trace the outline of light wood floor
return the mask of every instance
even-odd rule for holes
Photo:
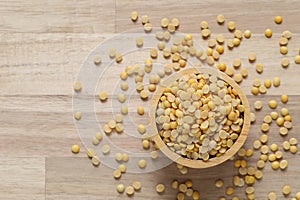
[[[279,95],[286,93],[291,98],[287,105],[293,118],[294,126],[287,137],[295,137],[300,141],[300,91],[299,84],[300,66],[293,63],[293,57],[299,52],[300,42],[299,10],[300,1],[291,1],[235,1],[231,0],[199,1],[195,0],[183,1],[111,0],[75,0],[65,1],[55,0],[49,1],[29,0],[25,1],[17,0],[8,1],[0,0],[0,161],[0,199],[11,200],[17,199],[32,200],[62,200],[101,199],[105,200],[126,199],[126,195],[118,195],[115,189],[117,182],[128,184],[135,180],[141,180],[143,186],[141,191],[136,193],[131,199],[175,199],[176,191],[171,188],[170,184],[173,179],[184,181],[191,178],[194,182],[194,188],[200,191],[202,199],[212,200],[224,195],[225,186],[232,186],[232,176],[238,174],[231,160],[219,166],[202,170],[190,170],[188,175],[181,175],[174,164],[160,170],[145,174],[126,173],[119,181],[114,180],[111,169],[103,165],[97,168],[93,167],[83,151],[74,156],[70,151],[71,145],[75,143],[82,144],[74,126],[72,110],[72,87],[81,66],[88,54],[101,42],[117,34],[141,26],[130,21],[130,12],[135,9],[142,15],[147,13],[153,25],[158,26],[162,17],[178,17],[181,22],[180,31],[198,34],[200,31],[199,24],[203,19],[208,22],[214,36],[218,33],[230,36],[225,27],[216,24],[216,16],[221,13],[225,15],[226,19],[235,21],[239,30],[251,29],[253,36],[250,40],[243,39],[241,46],[231,51],[227,50],[220,60],[230,64],[233,58],[241,57],[249,71],[249,77],[240,85],[247,94],[251,105],[257,99],[264,101],[272,99],[279,100]],[[298,151],[295,155],[284,151],[284,157],[290,163],[286,171],[273,171],[268,163],[263,171],[265,176],[254,184],[256,199],[267,199],[268,191],[276,191],[279,200],[284,198],[280,190],[284,184],[291,184],[292,192],[286,199],[290,199],[300,190],[299,173],[300,156]],[[250,92],[252,80],[256,77],[272,79],[275,75],[281,78],[280,88],[271,88],[265,96],[253,97]],[[280,61],[283,56],[279,54],[278,39],[281,33],[288,29],[294,34],[288,45],[289,51],[287,55],[291,61],[290,67],[283,69],[280,65]],[[252,125],[245,147],[250,148],[253,141],[260,136],[260,124],[264,115],[271,111],[265,102],[263,110],[257,113],[257,123]],[[249,51],[256,51],[257,61],[266,65],[263,74],[259,76],[255,71],[255,64],[247,64],[246,59]],[[273,124],[268,134],[270,139],[269,144],[276,143],[281,144],[285,139],[278,134],[278,128]],[[158,195],[155,191],[156,183],[165,183],[167,188],[164,194]],[[224,188],[215,189],[214,182],[218,177],[225,180]],[[230,200],[233,196],[245,197],[244,188],[237,188],[234,195],[225,197]],[[266,39],[263,34],[265,28],[271,28],[275,35],[270,39]],[[249,166],[255,166],[260,153],[256,152],[249,160]],[[283,22],[280,26],[273,22],[274,15],[283,15]],[[207,43],[202,41],[205,47]]]

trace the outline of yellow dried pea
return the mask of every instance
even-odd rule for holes
[[[227,195],[232,195],[234,192],[234,188],[230,186],[228,186],[227,188],[226,186],[226,191],[225,191]]]
[[[109,53],[109,57],[111,58],[115,58],[116,56],[116,49],[114,48],[110,48]]]
[[[123,153],[122,155],[122,159],[125,163],[126,162],[129,160],[129,157],[127,153]]]
[[[110,146],[107,144],[106,144],[102,146],[102,150],[103,154],[108,154],[110,151]]]
[[[277,198],[277,196],[275,192],[269,192],[268,195],[268,200],[276,200]]]
[[[146,129],[145,125],[141,124],[138,124],[137,128],[138,132],[142,134],[146,133]]]
[[[261,134],[260,139],[261,143],[264,144],[268,142],[268,135],[266,134]]]
[[[207,59],[207,64],[209,65],[213,65],[215,60],[214,61],[214,57],[212,56],[208,56]]]
[[[177,29],[180,25],[180,22],[178,18],[173,18],[172,17],[171,22]]]
[[[139,115],[143,115],[144,113],[144,107],[140,106],[137,107],[137,112]]]
[[[280,117],[279,116],[276,120],[276,124],[279,126],[282,126],[284,123],[284,118]]]
[[[235,30],[234,33],[234,37],[240,39],[242,39],[243,35],[243,32],[240,30]]]
[[[234,46],[236,46],[236,47],[240,45],[240,39],[236,38],[234,38],[233,41]]]
[[[234,76],[234,81],[238,83],[241,83],[243,79],[243,78],[242,74],[238,73],[237,72]]]
[[[163,193],[165,190],[165,185],[161,183],[156,185],[156,189],[157,193]]]
[[[263,132],[267,132],[269,129],[269,124],[265,123],[262,123],[261,128],[262,133]]]
[[[219,54],[223,54],[224,52],[224,46],[220,45],[219,44],[216,48],[216,50]]]
[[[294,62],[297,64],[300,64],[300,55],[296,55],[294,58]]]
[[[266,79],[265,81],[264,79],[264,85],[266,88],[270,88],[272,85],[272,81],[270,79]]]
[[[106,101],[107,99],[107,92],[105,91],[101,91],[99,94],[99,99],[102,101]]]
[[[257,168],[261,169],[265,167],[265,161],[264,161],[260,159],[260,160],[257,161]]]
[[[118,169],[122,172],[120,173],[125,173],[127,169],[126,165],[124,164],[120,164],[118,167]]]
[[[96,154],[95,150],[92,148],[88,148],[86,152],[87,156],[90,158],[94,157]]]
[[[124,184],[121,183],[117,185],[116,189],[118,193],[123,193],[125,191],[125,187]]]
[[[282,189],[283,196],[284,195],[289,195],[291,192],[291,187],[288,185],[284,185]]]
[[[279,161],[276,160],[271,163],[271,167],[273,170],[277,170],[280,166]]]
[[[131,19],[132,21],[136,21],[138,18],[138,12],[136,11],[132,11],[130,15],[131,17]]]
[[[289,141],[290,145],[297,145],[298,143],[297,139],[295,138],[290,138]]]
[[[143,15],[141,18],[142,25],[143,24],[145,24],[149,22],[149,18],[148,15]]]
[[[257,110],[261,110],[262,108],[262,102],[258,100],[254,102],[254,108]]]
[[[184,200],[185,196],[184,193],[180,192],[177,194],[177,200]]]
[[[126,194],[129,196],[133,195],[134,194],[134,190],[133,186],[127,186],[125,190]]]
[[[136,43],[137,47],[142,47],[143,45],[143,39],[141,37],[137,37],[136,39]]]
[[[283,117],[289,114],[289,110],[286,108],[281,108],[280,112]]]
[[[287,30],[288,31],[284,31],[282,34],[282,36],[288,39],[290,39],[292,37],[292,33],[291,32]]]
[[[255,177],[253,176],[247,175],[244,177],[245,181],[246,184],[251,186],[252,185],[255,183]]]
[[[95,65],[99,65],[100,64],[102,60],[101,61],[101,56],[99,55],[95,55],[94,58],[94,63]]]
[[[276,120],[277,119],[279,115],[278,116],[278,112],[274,111],[273,110],[270,114],[271,118],[274,120]]]
[[[256,117],[254,113],[252,111],[250,114],[250,119],[251,123],[254,123],[256,121]]]
[[[280,135],[285,136],[288,134],[288,129],[285,127],[280,127],[279,130]]]
[[[288,165],[288,161],[286,160],[281,160],[279,166],[280,164],[280,169],[283,170],[285,170],[286,169]]]
[[[173,23],[169,23],[167,28],[170,33],[174,33],[176,29],[176,27]]]
[[[281,46],[280,48],[280,52],[282,55],[286,55],[288,52],[288,48],[285,46]]]
[[[141,188],[142,187],[141,182],[137,181],[134,181],[133,180],[132,185],[135,191],[139,191]]]
[[[93,156],[92,159],[92,164],[95,166],[99,166],[100,164],[100,158],[97,156]]]
[[[128,114],[128,106],[121,106],[121,110],[120,108],[122,114],[124,115]]]
[[[200,199],[200,195],[199,191],[194,190],[192,195],[192,199],[195,200],[199,200]]]
[[[282,17],[283,16],[275,16],[274,18],[274,22],[277,24],[281,24],[283,20]]]
[[[233,67],[238,68],[241,66],[241,60],[238,58],[234,58],[236,59],[233,59],[232,63],[233,61]]]
[[[158,152],[156,151],[151,151],[150,154],[151,158],[154,159],[158,158]]]
[[[263,72],[263,68],[264,68],[263,64],[259,63],[256,64],[256,69],[257,73],[262,73]]]
[[[152,30],[152,25],[149,21],[148,23],[145,23],[144,26],[144,31],[147,32],[151,32]]]
[[[259,78],[255,78],[253,81],[253,86],[255,87],[259,87],[261,84],[261,80]]]
[[[245,30],[244,33],[244,37],[248,39],[251,37],[251,31],[249,30]]]
[[[78,92],[81,91],[82,87],[82,85],[80,81],[75,81],[73,85],[74,91]]]
[[[210,29],[202,29],[201,32],[203,38],[208,38],[209,37],[211,33]]]
[[[269,115],[265,115],[264,118],[264,123],[266,123],[270,124],[272,121],[272,117]]]
[[[297,192],[295,195],[296,200],[300,200],[300,192]]]
[[[253,95],[257,95],[259,92],[259,88],[257,87],[253,87],[251,88],[251,92]]]
[[[297,146],[295,145],[291,145],[289,151],[294,154],[296,154],[298,150]]]
[[[269,152],[269,147],[266,145],[262,145],[261,148],[261,153],[264,154],[268,154]]]
[[[270,100],[268,103],[268,104],[271,109],[275,109],[277,106],[277,101],[275,100]]]
[[[225,16],[221,14],[220,13],[217,17],[217,20],[218,24],[223,24],[225,21]]]
[[[230,31],[234,31],[236,27],[236,23],[233,21],[229,21],[227,25],[228,30]]]
[[[278,145],[276,143],[272,143],[270,146],[270,150],[274,152],[276,152],[278,149]]]
[[[281,102],[283,103],[287,103],[288,101],[288,95],[284,94],[282,95],[281,96]]]
[[[200,24],[200,28],[203,29],[207,29],[208,27],[208,22],[206,21],[201,21]]]
[[[271,154],[268,156],[268,160],[271,162],[275,161],[277,159],[275,154]]]
[[[140,93],[141,100],[142,99],[147,99],[148,97],[148,91],[144,90],[143,89]]]
[[[246,156],[248,157],[252,156],[254,152],[253,151],[252,149],[247,149],[246,152]]]
[[[268,160],[268,156],[265,154],[261,154],[260,157],[260,159],[266,162]]]
[[[119,162],[122,161],[123,157],[121,153],[116,153],[115,156],[115,160]]]
[[[80,152],[80,146],[76,144],[75,144],[73,145],[72,145],[71,149],[72,153],[75,153],[76,154]]]
[[[256,59],[256,53],[252,52],[249,52],[248,54],[248,58],[249,62],[254,62]]]
[[[169,23],[169,19],[167,18],[162,18],[161,21],[161,27],[163,28],[167,28]]]
[[[225,182],[221,179],[217,179],[215,182],[215,187],[219,188],[223,187],[224,183]]]
[[[262,86],[258,86],[260,87],[258,88],[260,93],[263,94],[265,94],[267,91],[267,89],[264,85],[260,85]]]
[[[113,175],[115,179],[119,179],[122,175],[121,171],[119,169],[115,169],[113,172]]]
[[[144,149],[149,149],[150,147],[150,141],[145,139],[143,140],[142,141],[142,145]]]
[[[80,120],[82,116],[82,113],[80,112],[76,112],[74,113],[74,117],[76,120]]]
[[[120,63],[123,59],[123,57],[121,53],[117,52],[116,51],[115,61],[118,63]]]
[[[243,66],[240,70],[240,72],[244,79],[245,78],[248,76],[248,69],[244,67]]]
[[[112,129],[108,126],[110,125],[106,124],[103,126],[103,129],[106,134],[110,134],[112,131]]]
[[[223,44],[225,40],[223,35],[222,34],[218,34],[216,37],[216,40],[219,44]]]
[[[138,166],[141,168],[145,168],[147,164],[147,161],[144,159],[142,159],[138,161]]]
[[[123,121],[123,116],[121,114],[117,114],[114,116],[114,120],[118,123],[122,123]]]
[[[232,77],[234,73],[234,71],[233,67],[227,67],[225,71],[225,72],[228,76]]]
[[[220,71],[225,71],[226,69],[226,64],[224,62],[220,62],[220,64],[219,62],[217,66]]]
[[[227,39],[227,46],[230,50],[231,49],[234,47],[234,43],[233,39]]]
[[[92,143],[95,145],[97,145],[101,142],[99,141],[102,140],[102,135],[99,131],[92,139]],[[97,134],[101,134],[101,137],[100,135]],[[100,139],[98,139],[99,137],[100,136]]]
[[[266,29],[265,31],[265,35],[267,38],[271,38],[273,33],[271,29]]]
[[[279,45],[282,46],[284,46],[288,44],[288,39],[284,37],[280,37],[279,41]]]

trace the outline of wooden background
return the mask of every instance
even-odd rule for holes
[[[70,0],[66,1],[54,0],[49,1],[31,0],[24,1],[18,0],[5,1],[0,0],[0,159],[0,199],[56,200],[81,199],[126,199],[126,195],[118,195],[115,189],[116,183],[111,174],[113,170],[103,165],[95,169],[87,159],[83,151],[78,155],[72,155],[70,148],[73,143],[80,143],[74,124],[72,114],[72,86],[81,65],[86,57],[93,48],[107,37],[139,26],[130,21],[129,15],[132,10],[137,10],[141,14],[148,14],[153,25],[158,25],[162,17],[178,17],[181,22],[180,31],[199,34],[199,21],[207,19],[213,33],[223,33],[228,36],[226,27],[217,25],[216,16],[221,13],[228,19],[236,21],[239,30],[251,29],[253,36],[250,40],[243,40],[242,45],[232,51],[226,50],[226,55],[221,58],[229,64],[233,58],[238,57],[245,61],[248,51],[257,52],[257,61],[266,65],[263,75],[256,74],[253,65],[248,64],[249,76],[241,85],[252,104],[257,99],[265,100],[274,99],[280,100],[278,95],[285,93],[291,96],[287,106],[290,110],[294,126],[287,137],[296,137],[299,141],[300,123],[300,92],[299,85],[300,66],[294,65],[293,58],[298,52],[300,46],[299,1],[245,1],[203,0],[177,1],[117,0],[84,0],[80,1]],[[225,186],[232,186],[231,177],[238,173],[233,167],[232,161],[228,161],[220,166],[203,170],[190,170],[189,175],[181,175],[173,164],[161,170],[146,174],[134,174],[126,173],[122,178],[122,182],[129,184],[134,180],[142,180],[143,189],[134,195],[132,199],[175,199],[176,192],[170,188],[170,182],[174,179],[181,181],[191,178],[201,194],[201,199],[216,199],[225,194],[223,189],[214,188],[214,180],[220,177],[225,180]],[[264,170],[264,179],[255,183],[256,199],[267,199],[268,191],[276,191],[279,199],[285,199],[281,192],[283,184],[290,184],[293,192],[286,199],[290,199],[300,189],[299,174],[299,152],[295,156],[285,151],[284,156],[290,163],[286,171],[273,171],[268,163]],[[251,82],[255,77],[270,78],[280,76],[283,84],[278,88],[271,88],[265,96],[252,97],[249,93]],[[291,64],[286,70],[280,66],[281,54],[279,54],[278,39],[281,33],[288,29],[294,34],[288,45]],[[245,146],[251,147],[252,141],[260,136],[260,123],[263,115],[270,112],[265,102],[263,110],[257,113],[257,123],[252,126]],[[279,136],[277,127],[273,124],[269,133],[271,142],[281,143],[286,139]],[[158,195],[155,191],[155,185],[160,182],[166,183],[167,189],[163,195]],[[275,33],[271,39],[264,38],[263,31],[270,27]],[[282,15],[284,20],[280,26],[273,22],[274,15]],[[255,166],[259,153],[255,152],[254,157],[249,160],[250,165]],[[234,196],[245,197],[244,189],[237,189]]]

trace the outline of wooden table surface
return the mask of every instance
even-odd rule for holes
[[[230,51],[226,47],[225,54],[219,59],[230,65],[232,58],[240,57],[249,71],[249,76],[240,84],[248,98],[253,110],[253,102],[258,99],[264,101],[264,108],[257,113],[257,122],[251,126],[245,146],[250,149],[254,140],[259,138],[262,119],[264,115],[270,112],[266,101],[272,99],[279,100],[279,95],[285,93],[289,95],[288,105],[279,104],[279,108],[286,106],[290,110],[294,126],[285,139],[278,134],[278,128],[273,121],[269,134],[269,144],[274,143],[281,145],[284,140],[294,137],[300,140],[300,91],[299,82],[300,66],[293,63],[293,58],[298,53],[300,45],[299,7],[300,1],[255,1],[226,1],[222,0],[210,1],[199,1],[195,0],[181,1],[111,0],[74,0],[64,1],[56,0],[48,1],[30,0],[24,1],[16,0],[8,1],[0,0],[0,136],[0,199],[56,200],[93,199],[127,199],[126,195],[118,195],[115,189],[117,183],[122,182],[128,185],[134,180],[141,180],[143,186],[141,191],[136,193],[131,199],[175,199],[176,191],[171,189],[170,184],[173,179],[181,181],[192,179],[194,183],[194,188],[200,191],[202,199],[216,199],[224,195],[230,200],[234,195],[245,199],[244,188],[237,188],[232,196],[225,195],[225,188],[232,185],[232,176],[238,174],[231,160],[214,168],[198,170],[190,169],[188,175],[181,175],[174,164],[162,169],[149,173],[127,173],[118,181],[114,180],[111,168],[102,165],[97,168],[93,167],[83,151],[74,156],[70,151],[71,145],[75,143],[82,145],[74,125],[72,103],[73,82],[83,62],[91,50],[105,39],[114,35],[141,26],[131,22],[129,15],[132,10],[136,10],[141,14],[148,14],[153,25],[158,26],[162,17],[178,17],[181,22],[180,31],[190,33],[199,34],[199,22],[203,20],[208,21],[214,37],[218,32],[230,37],[226,27],[216,24],[216,16],[221,13],[225,15],[226,19],[235,21],[239,30],[251,29],[253,37],[249,40],[243,39],[241,46]],[[263,179],[254,183],[256,199],[267,199],[268,191],[275,191],[279,199],[291,199],[300,189],[300,162],[299,151],[296,155],[284,151],[284,157],[290,163],[286,171],[272,170],[268,161],[266,165]],[[275,75],[281,77],[281,87],[269,89],[266,95],[252,96],[250,92],[252,80],[256,77],[272,79]],[[288,45],[289,53],[285,56],[290,58],[291,64],[286,70],[279,65],[282,56],[279,52],[278,38],[285,29],[291,31],[293,35]],[[264,72],[260,75],[255,72],[255,64],[247,63],[247,54],[251,51],[257,52],[257,61],[265,65]],[[155,191],[155,185],[160,182],[166,184],[166,192],[159,196]],[[290,184],[293,192],[287,197],[282,196],[281,189],[284,184]],[[248,159],[248,166],[255,166],[260,153],[255,151],[254,156]],[[215,189],[214,182],[218,177],[224,179],[225,185],[220,189]],[[265,28],[271,28],[274,33],[272,39],[266,39],[263,34]],[[283,15],[282,25],[276,25],[273,20],[275,15]]]

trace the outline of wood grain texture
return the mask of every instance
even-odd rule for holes
[[[0,20],[1,28],[0,32],[3,33],[101,33],[114,32],[115,26],[115,2],[108,0],[96,1],[98,0],[90,0],[74,1],[76,0],[67,1],[63,3],[59,0],[49,1],[42,1],[34,0],[26,1],[14,0],[9,2],[2,0],[0,3],[0,8],[1,16]]]
[[[194,188],[200,191],[202,199],[212,200],[224,195],[225,187],[232,185],[232,176],[238,174],[231,160],[222,165],[208,169],[190,170],[188,175],[181,175],[173,164],[163,169],[148,174],[137,174],[127,173],[119,180],[114,180],[111,174],[113,170],[103,165],[98,168],[93,167],[86,156],[74,125],[72,105],[72,87],[81,66],[91,50],[104,40],[129,29],[142,27],[140,21],[133,23],[129,18],[131,10],[136,10],[142,15],[149,15],[152,24],[157,27],[162,17],[178,17],[181,22],[180,31],[199,34],[199,23],[203,20],[208,21],[213,37],[222,32],[226,38],[234,37],[227,30],[225,25],[220,26],[216,22],[216,16],[221,13],[225,15],[226,19],[236,21],[238,30],[250,29],[254,35],[248,40],[244,39],[239,47],[231,51],[225,48],[225,54],[219,59],[230,66],[233,58],[241,58],[243,67],[247,67],[250,75],[240,84],[248,98],[252,111],[255,100],[264,101],[264,108],[256,113],[257,122],[251,125],[249,135],[245,145],[249,149],[254,140],[259,138],[261,124],[264,115],[270,112],[266,102],[271,99],[279,100],[281,93],[289,94],[289,101],[287,105],[279,104],[278,109],[285,106],[290,110],[294,126],[287,137],[281,137],[278,133],[278,128],[273,121],[269,133],[269,143],[281,143],[288,138],[295,137],[300,141],[300,94],[299,83],[300,66],[293,63],[293,58],[298,52],[300,44],[300,26],[297,26],[300,15],[298,10],[300,2],[296,0],[274,1],[199,1],[195,0],[183,1],[105,0],[36,1],[38,0],[21,1],[17,0],[9,1],[0,0],[0,138],[0,199],[48,200],[89,199],[127,199],[126,195],[118,195],[115,189],[117,183],[122,182],[127,186],[134,180],[142,180],[142,191],[136,193],[131,199],[175,199],[176,191],[170,188],[170,182],[174,179],[181,181],[192,179],[194,183]],[[300,159],[299,152],[295,155],[284,151],[284,158],[290,163],[286,171],[272,171],[268,162],[265,167],[263,180],[254,183],[256,199],[267,199],[268,191],[276,191],[279,200],[284,198],[280,190],[284,184],[290,184],[293,192],[287,198],[293,197],[300,189],[298,177]],[[266,95],[252,96],[250,90],[253,78],[271,79],[275,76],[281,77],[281,87],[269,89]],[[279,53],[278,39],[284,30],[289,30],[294,34],[288,45],[289,51],[287,55],[291,62],[290,66],[284,70],[280,65],[280,61],[283,56]],[[112,137],[113,141],[125,148],[134,149],[138,143],[126,144],[126,137]],[[71,155],[70,148],[73,143],[79,143],[83,150],[79,155]],[[159,196],[155,191],[156,183],[166,183],[166,192]],[[257,61],[253,64],[247,62],[247,54],[251,51],[257,52]],[[225,179],[225,186],[219,190],[214,187],[215,178]],[[254,156],[248,159],[248,166],[255,166],[260,152],[255,151]],[[260,75],[255,72],[255,65],[258,61],[265,65],[264,72]],[[225,196],[228,200],[234,196],[245,197],[244,188],[237,188],[233,196]],[[266,39],[262,32],[267,28],[272,28],[274,34],[271,39]],[[276,15],[282,15],[284,20],[281,25],[275,25],[272,18]],[[97,117],[108,116],[108,107],[97,110]],[[195,34],[195,41],[206,48],[207,42]],[[134,109],[133,104],[130,110],[133,116]],[[116,77],[105,77],[113,81]],[[124,59],[124,65],[131,61]]]
[[[0,176],[2,180],[0,184],[0,198],[9,200],[18,199],[24,199],[45,200],[45,157],[5,157],[1,156],[0,161],[1,159],[0,166]]]

